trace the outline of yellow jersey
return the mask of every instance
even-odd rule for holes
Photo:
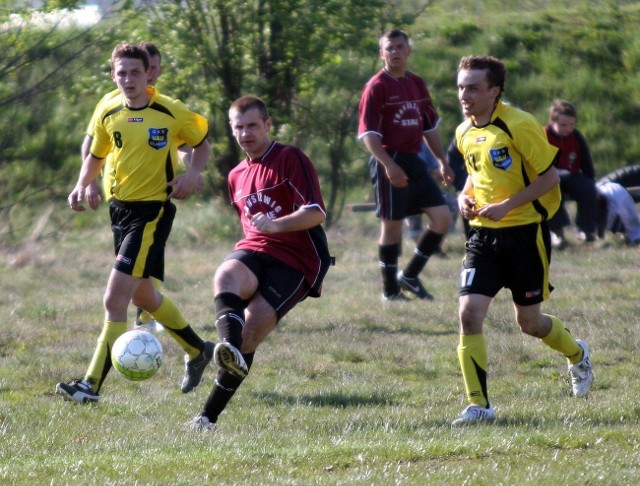
[[[182,102],[160,94],[154,87],[146,86],[150,100],[146,107],[140,108],[127,108],[123,94],[103,99],[97,107],[93,117],[93,139],[90,152],[97,158],[110,158],[113,168],[113,180],[107,192],[117,199],[124,201],[141,201],[166,200],[172,189],[166,184],[175,177],[178,162],[177,147],[185,143],[193,148],[199,145],[205,140],[208,133],[208,123],[204,117],[191,111]]]
[[[501,202],[520,192],[540,175],[550,169],[556,157],[558,150],[548,142],[543,126],[530,114],[499,101],[491,117],[491,121],[486,126],[476,127],[469,118],[456,128],[456,143],[465,160],[465,165],[473,186],[473,194],[477,209],[489,204]],[[494,228],[511,227],[544,221],[552,217],[560,206],[561,196],[559,185],[538,199],[513,209],[498,221],[492,221],[486,218],[475,218],[470,221],[470,225]]]

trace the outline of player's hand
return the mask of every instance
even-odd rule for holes
[[[477,216],[477,212],[474,208],[476,203],[474,198],[466,194],[460,194],[458,197],[458,204],[461,216],[467,220],[472,219]]]
[[[386,167],[386,174],[390,182],[394,187],[398,188],[402,188],[408,186],[408,177],[404,170],[397,164],[393,163]]]
[[[448,163],[444,162],[440,165],[440,176],[442,181],[445,186],[447,186],[452,183],[455,177],[455,173],[451,168]]]
[[[250,217],[251,224],[258,230],[263,233],[270,234],[278,232],[278,226],[276,222],[268,218],[263,212],[258,212]]]
[[[196,188],[197,182],[197,177],[201,174],[190,171],[188,171],[180,175],[169,181],[168,185],[172,187],[170,198],[177,199],[187,199]]]
[[[89,205],[90,209],[96,210],[103,201],[104,197],[100,184],[94,180],[88,185],[86,189],[85,198]]]
[[[506,203],[506,201],[502,201],[504,202],[493,204],[489,204],[477,210],[477,215],[480,217],[486,218],[492,221],[498,221],[504,217],[508,213],[510,209]]]
[[[75,211],[80,212],[85,211],[85,207],[80,203],[84,200],[85,196],[85,186],[76,186],[73,190],[68,197],[68,202],[71,209]]]

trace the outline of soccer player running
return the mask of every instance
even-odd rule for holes
[[[365,86],[360,100],[358,137],[371,154],[369,169],[375,195],[376,215],[380,218],[381,228],[378,251],[383,283],[383,301],[408,300],[401,290],[413,293],[418,299],[433,300],[432,296],[423,285],[418,277],[433,254],[438,252],[443,239],[450,227],[452,218],[442,192],[419,155],[423,139],[437,160],[444,183],[448,184],[453,178],[453,173],[447,162],[437,128],[439,117],[434,107],[427,87],[423,79],[407,70],[407,60],[411,53],[408,35],[401,30],[396,29],[384,33],[379,40],[379,53],[385,67],[372,77]],[[422,213],[428,216],[429,224],[418,239],[412,258],[400,273],[398,267],[404,217]]]
[[[216,323],[219,339],[214,352],[214,360],[220,367],[213,388],[202,409],[187,425],[197,430],[215,430],[218,416],[225,408],[248,373],[257,347],[293,307],[307,297],[319,297],[324,276],[331,262],[325,233],[321,225],[325,218],[325,209],[315,168],[307,156],[298,148],[272,141],[269,134],[272,124],[266,104],[258,97],[246,96],[233,101],[229,109],[230,126],[235,138],[247,157],[232,169],[227,178],[230,200],[240,219],[244,234],[216,271],[213,282]]]
[[[553,164],[558,150],[548,143],[544,130],[534,117],[501,101],[507,71],[500,60],[487,56],[467,56],[460,60],[457,79],[458,95],[466,120],[456,129],[456,144],[464,157],[468,175],[466,183],[458,198],[459,208],[463,217],[470,220],[470,233],[460,278],[459,299],[460,338],[458,353],[469,404],[452,425],[495,421],[495,413],[487,394],[487,349],[483,332],[483,322],[493,299],[502,287],[510,289],[514,304],[515,318],[522,332],[535,337],[567,358],[573,393],[577,397],[587,396],[593,380],[588,344],[573,337],[558,318],[541,312],[541,302],[548,298],[552,288],[548,279],[550,259],[550,235],[547,222],[560,205],[559,177]]]
[[[111,192],[114,180],[114,172],[111,153],[105,159],[102,171],[102,189],[98,177],[87,186],[86,195],[86,201],[92,209],[96,210],[102,201],[109,201],[112,196]],[[154,87],[162,73],[162,60],[160,51],[155,44],[144,40],[139,45],[147,51],[149,58],[149,68],[147,72],[147,84]],[[118,87],[105,95],[98,104],[88,126],[87,131],[82,143],[81,150],[82,162],[89,155],[97,118],[101,112],[101,104],[107,103],[121,95]],[[155,323],[149,314],[138,307],[136,314],[135,329],[155,329]],[[178,156],[187,168],[190,162],[191,148],[178,139]],[[200,192],[204,186],[203,177],[199,175],[195,191]],[[154,284],[160,291],[162,286],[161,281],[153,279]]]
[[[212,151],[207,140],[208,126],[205,118],[191,111],[181,102],[162,95],[147,83],[149,56],[142,47],[125,43],[116,46],[111,55],[111,75],[121,94],[108,102],[101,104],[89,155],[84,160],[77,183],[67,199],[72,210],[84,212],[88,185],[98,177],[106,157],[111,154],[114,171],[113,195],[109,206],[116,256],[103,300],[105,312],[104,325],[90,364],[83,379],[57,385],[56,391],[66,399],[81,403],[98,402],[101,387],[111,367],[110,351],[115,341],[127,328],[127,308],[130,301],[152,314],[184,349],[188,358],[182,389],[185,394],[201,382],[203,372],[213,356],[214,344],[202,340],[184,318],[174,303],[155,288],[150,277],[162,280],[164,275],[164,249],[177,208],[169,198],[184,199],[191,195]],[[176,164],[175,143],[178,138],[193,148],[190,168],[183,175],[175,176]]]

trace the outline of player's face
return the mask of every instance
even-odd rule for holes
[[[147,80],[148,85],[155,86],[156,83],[162,72],[161,61],[160,56],[156,55],[152,55],[154,56],[149,56],[150,63],[149,68],[147,75],[148,79]]]
[[[263,155],[267,150],[271,143],[269,132],[271,125],[271,117],[264,121],[259,109],[255,108],[242,113],[232,109],[229,113],[230,123],[233,134],[240,147],[244,150],[251,159],[256,159]]]
[[[557,115],[555,120],[551,122],[552,127],[555,132],[562,137],[566,137],[572,133],[576,127],[576,118],[572,116],[566,115]]]
[[[141,107],[146,105],[148,101],[146,92],[147,80],[147,72],[141,59],[127,58],[120,58],[115,61],[112,72],[112,78],[117,85],[118,89],[122,92],[127,100],[127,104],[132,107]]]
[[[411,52],[410,44],[401,36],[390,39],[386,38],[381,39],[380,44],[380,55],[384,62],[386,70],[392,74],[397,75],[404,75],[404,71],[406,70],[407,59]]]
[[[458,88],[458,97],[461,104],[463,115],[466,117],[473,117],[475,125],[485,125],[490,121],[496,101],[500,93],[500,88],[496,86],[489,87],[485,70],[461,70],[458,74],[457,86]]]

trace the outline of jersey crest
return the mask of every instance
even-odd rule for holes
[[[496,168],[501,169],[506,171],[512,166],[513,161],[509,153],[508,147],[501,147],[503,148],[490,149],[489,154],[493,164]]]
[[[151,147],[157,150],[160,150],[167,146],[168,142],[168,128],[149,128],[149,137],[148,142]]]

